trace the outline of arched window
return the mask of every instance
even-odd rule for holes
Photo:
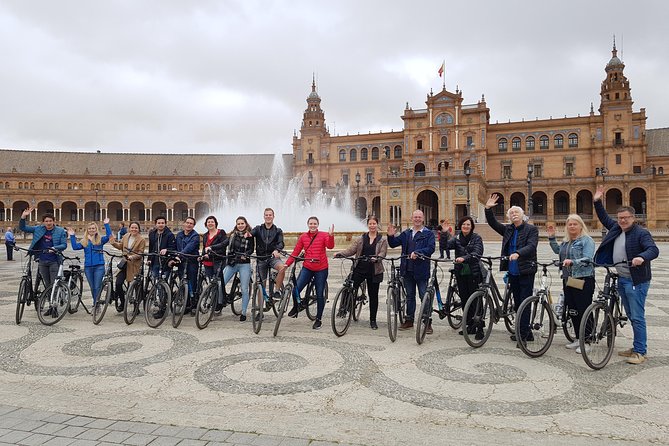
[[[116,184],[113,185],[113,190],[117,190],[118,189],[118,185]]]
[[[422,163],[417,163],[414,168],[414,175],[418,177],[419,176],[425,176],[425,165]]]
[[[372,150],[372,160],[378,160],[379,158],[379,148],[377,147],[373,147]]]
[[[23,189],[23,184],[24,183],[20,182],[18,184],[18,189]]]
[[[500,152],[505,151],[507,151],[508,145],[508,140],[505,138],[500,138],[498,141],[498,148]]]
[[[577,148],[578,146],[578,135],[575,133],[570,133],[568,137],[568,146],[571,148]]]
[[[554,136],[554,147],[557,148],[563,148],[563,136],[560,134],[558,134]]]
[[[402,157],[402,147],[398,145],[394,147],[394,158],[397,159],[401,159]]]
[[[43,189],[48,189],[48,183],[43,183]]]
[[[145,191],[145,186],[143,183],[141,186],[141,190],[144,191]]]
[[[70,190],[72,190],[72,183],[68,183],[67,185],[67,189]]]
[[[521,148],[521,139],[518,137],[514,137],[512,140],[512,150],[515,151],[519,151]]]
[[[366,148],[362,148],[360,152],[360,159],[361,161],[365,161],[368,160],[368,149]]]
[[[350,154],[350,161],[355,162],[353,161],[357,161],[357,150],[355,149],[351,149]]]
[[[528,136],[525,143],[526,145],[526,150],[534,150],[535,146],[535,138],[532,136]]]
[[[140,185],[138,184],[136,184],[136,191],[140,191]]]
[[[540,138],[540,149],[544,150],[549,148],[549,137],[546,135],[542,135]]]
[[[441,136],[440,144],[440,148],[443,149],[447,149],[448,147],[448,136]]]
[[[389,146],[385,146],[384,149],[384,154],[386,159],[390,159],[390,148]]]
[[[191,183],[189,186],[189,191],[193,191],[194,189],[193,190],[193,186]]]
[[[339,162],[345,162],[346,160],[346,150],[342,149],[339,152]]]

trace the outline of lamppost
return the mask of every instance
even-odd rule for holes
[[[356,201],[356,213],[359,218],[362,218],[361,213],[361,212],[359,189],[361,178],[360,172],[358,171],[355,176],[357,194]]]
[[[533,166],[531,162],[527,165],[527,177],[528,195],[528,199],[527,203],[528,203],[527,215],[531,220],[533,208],[532,191],[532,184]]]
[[[308,175],[307,179],[309,187],[309,202],[311,199],[311,194],[312,194],[311,190],[313,182],[313,175],[311,169],[309,172],[308,170]]]
[[[99,190],[96,186],[95,191],[95,212],[94,221],[98,221],[100,219],[99,216],[99,211],[98,196]]]
[[[467,163],[464,170],[464,173],[466,177],[467,185],[467,198],[466,207],[467,215],[469,216],[471,215],[470,204],[470,181],[471,169],[468,163]]]

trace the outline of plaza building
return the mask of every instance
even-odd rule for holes
[[[370,214],[379,217],[382,224],[391,223],[407,227],[414,209],[424,210],[427,225],[436,226],[442,217],[454,221],[467,214],[483,219],[483,205],[492,192],[499,194],[501,199],[494,212],[501,217],[510,206],[517,205],[524,208],[536,225],[563,224],[567,214],[578,213],[592,229],[601,227],[593,211],[592,196],[598,185],[605,185],[605,205],[610,214],[623,204],[633,206],[639,219],[650,228],[667,228],[669,224],[669,180],[663,170],[669,165],[669,129],[646,129],[646,109],[634,111],[630,83],[624,73],[625,64],[618,58],[614,43],[611,57],[604,67],[605,77],[601,84],[599,107],[582,116],[491,124],[489,108],[484,96],[475,103],[465,104],[460,90],[429,93],[424,108],[414,109],[407,104],[401,116],[403,127],[401,131],[339,136],[330,134],[315,83],[311,86],[299,133],[293,136],[294,172],[308,179],[308,196],[319,188],[332,193],[348,187],[355,198],[355,211],[361,219]]]

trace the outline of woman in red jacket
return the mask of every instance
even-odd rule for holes
[[[335,247],[334,234],[334,225],[331,226],[329,232],[318,231],[319,221],[317,217],[313,216],[308,218],[308,232],[304,233],[300,236],[292,253],[293,256],[298,256],[300,252],[304,251],[303,257],[306,259],[301,270],[297,280],[297,289],[298,295],[302,291],[313,278],[315,283],[317,299],[317,316],[312,328],[316,330],[320,329],[322,325],[321,321],[323,312],[325,306],[324,291],[328,275],[328,261],[326,253],[326,249],[331,249]],[[301,308],[298,308],[297,300],[294,296],[294,304],[288,316],[292,317],[296,317]],[[291,256],[286,263],[287,268],[295,261]]]

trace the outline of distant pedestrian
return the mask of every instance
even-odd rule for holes
[[[128,232],[126,227],[125,226],[124,222],[121,222],[119,226],[119,228],[116,239],[118,241],[120,241],[127,232]]]
[[[15,238],[11,227],[7,227],[5,234],[5,243],[7,251],[7,261],[13,261],[13,251],[15,243]]]

